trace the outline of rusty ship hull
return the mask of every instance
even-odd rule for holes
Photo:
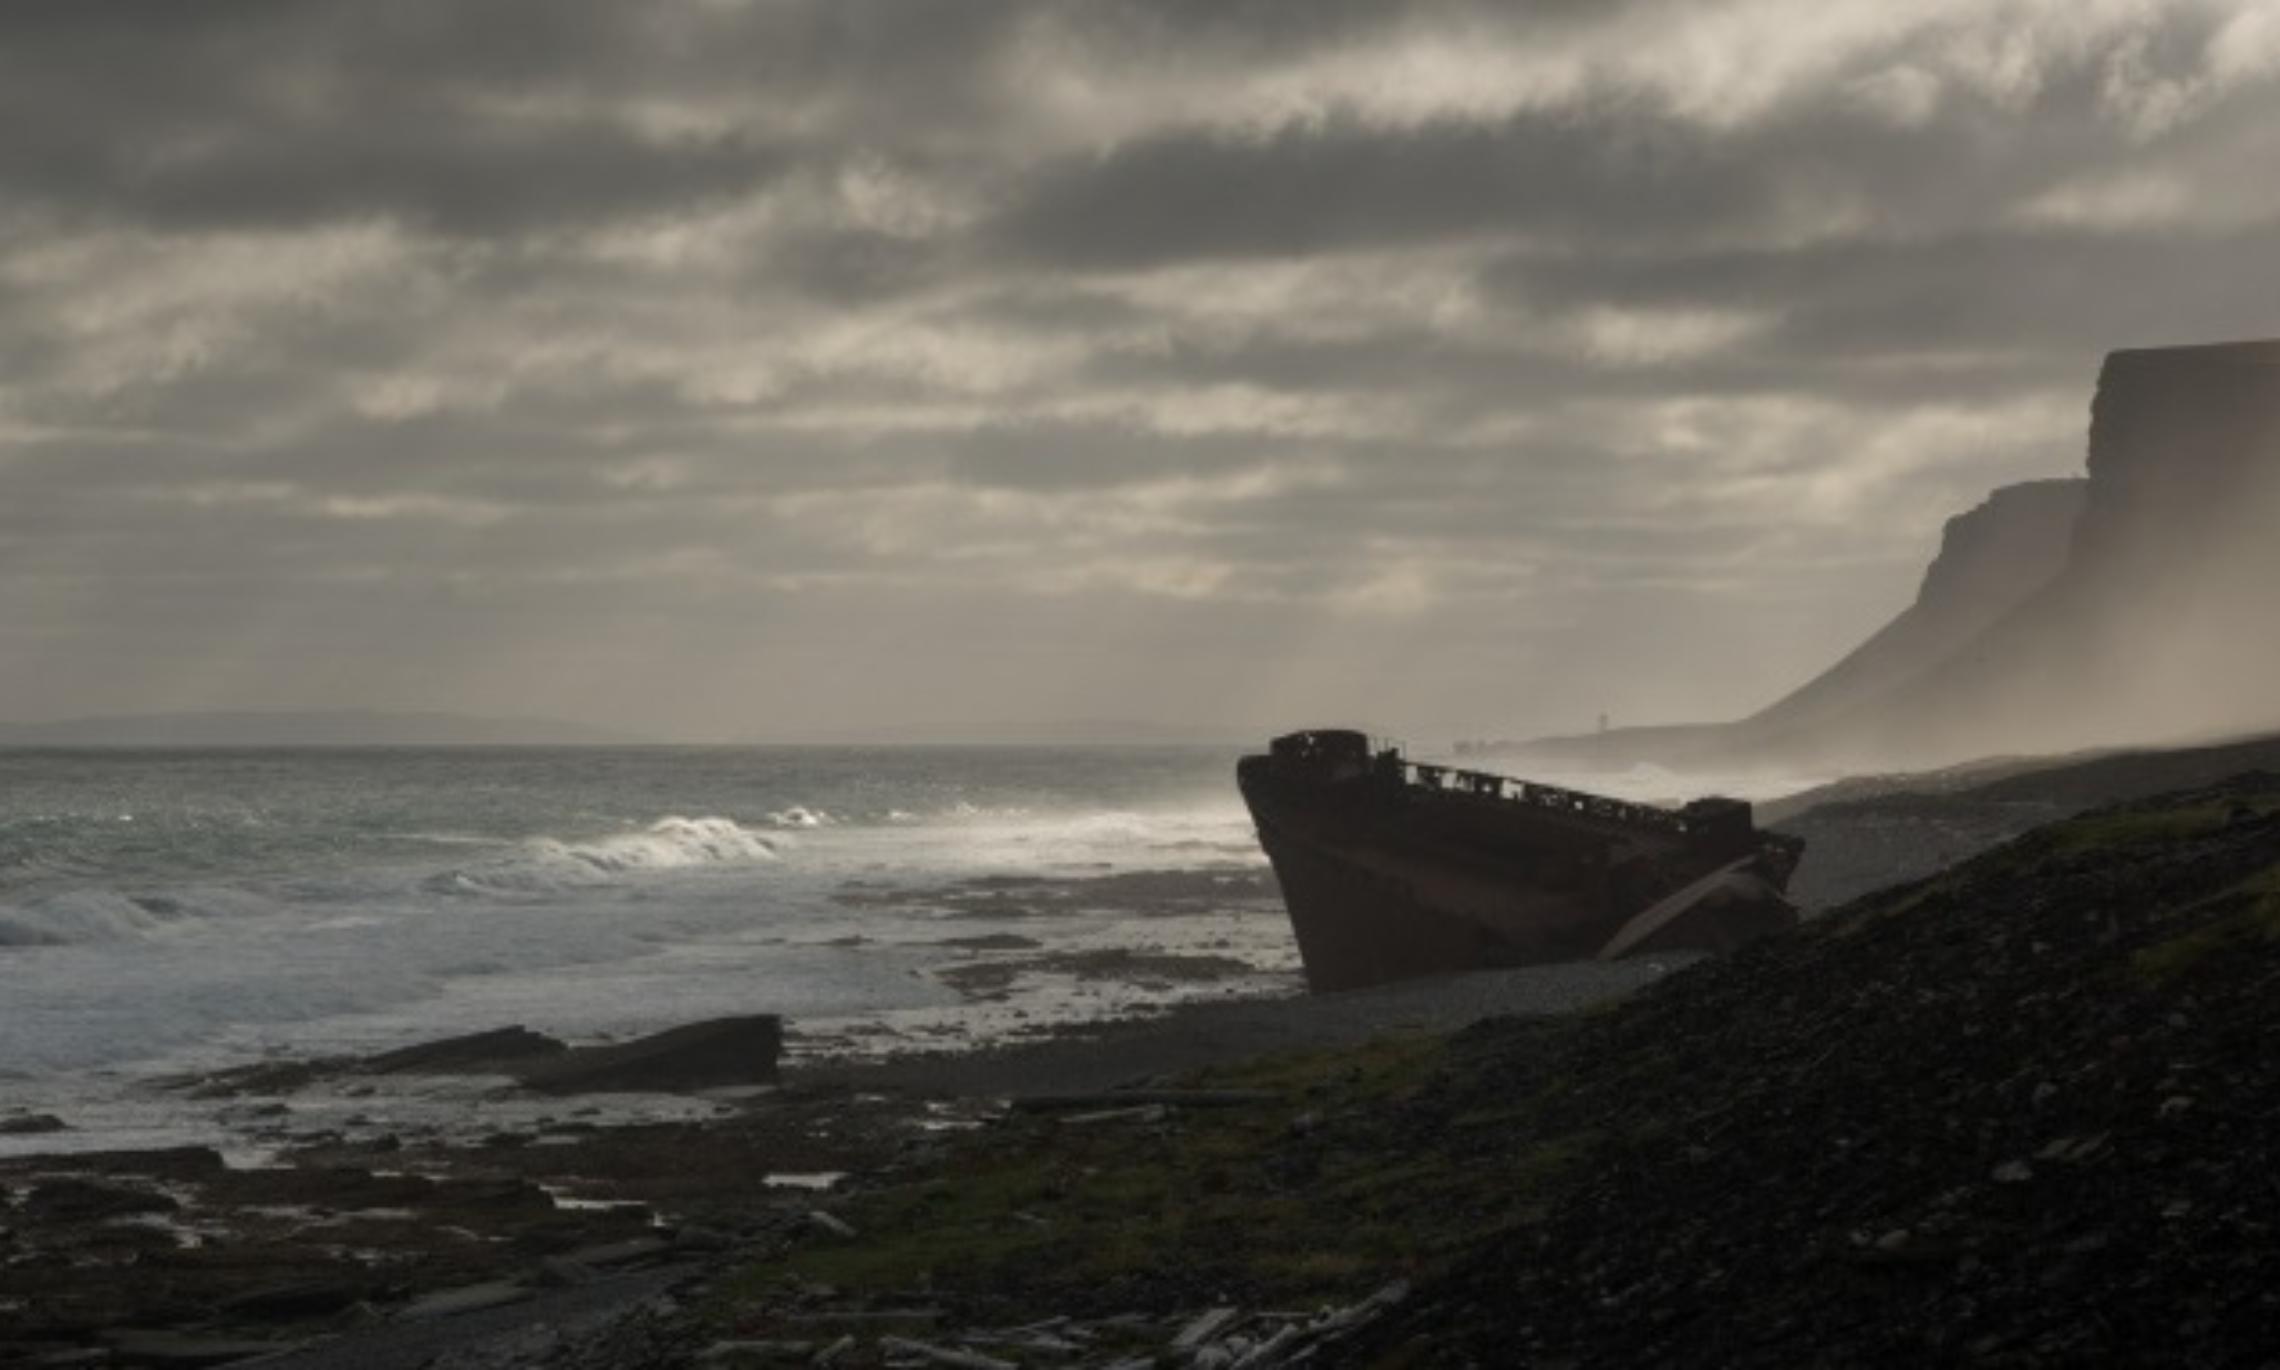
[[[1754,828],[1747,803],[1711,797],[1670,811],[1477,772],[1413,763],[1351,731],[1327,730],[1286,735],[1238,765],[1238,782],[1284,894],[1310,987],[1321,992],[1462,971],[1686,950],[1721,951],[1795,924],[1797,912],[1782,894],[1802,843]]]

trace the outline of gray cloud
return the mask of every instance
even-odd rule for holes
[[[1040,173],[998,230],[1014,253],[1064,267],[1132,267],[1197,257],[1277,257],[1441,238],[1595,230],[1635,238],[1747,225],[1769,198],[1763,167],[1726,156],[1722,147],[1692,131],[1615,110],[1600,118],[1530,116],[1495,127],[1454,124],[1394,133],[1347,124],[1281,131],[1263,140],[1206,133],[1173,132],[1120,149],[1101,160],[1076,160]]]
[[[0,9],[0,713],[341,703],[578,714],[683,736],[737,736],[901,717],[1170,713],[1243,726],[1347,716],[1428,736],[1748,710],[1863,634],[1910,593],[1942,519],[2002,481],[2078,469],[2091,369],[2108,346],[2274,332],[2280,193],[2268,186],[2280,55],[2250,8],[2189,0],[2132,7],[1606,4],[1238,0],[349,3],[26,3]]]

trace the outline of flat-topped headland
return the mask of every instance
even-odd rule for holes
[[[2187,740],[2280,727],[2280,707],[2268,685],[2280,672],[2280,634],[2272,633],[2269,589],[2280,577],[2280,368],[2280,340],[2119,350],[2106,357],[2091,398],[2085,477],[2000,488],[1981,506],[1950,521],[1915,603],[1830,669],[1749,718],[1720,724],[1620,729],[1597,735],[1495,745],[1494,751],[1541,762],[1729,770],[1745,766],[1920,767],[1994,755]]]

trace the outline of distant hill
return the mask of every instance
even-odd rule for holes
[[[156,747],[624,745],[641,743],[646,739],[600,727],[563,720],[483,717],[434,712],[320,711],[250,711],[94,717],[25,724],[0,724],[0,746],[152,746]]]

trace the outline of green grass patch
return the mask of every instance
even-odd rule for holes
[[[2280,942],[2280,867],[2272,868],[2201,905],[2202,920],[2190,931],[2140,949],[2131,957],[2131,969],[2139,979],[2154,984],[2165,984],[2203,964],[2212,955],[2249,946]]]
[[[1075,1125],[1050,1116],[1016,1116],[966,1140],[936,1174],[858,1198],[841,1211],[859,1234],[851,1240],[805,1233],[793,1250],[748,1268],[728,1284],[725,1314],[733,1319],[791,1281],[828,1284],[854,1294],[960,1295],[1010,1317],[1076,1311],[1098,1301],[1130,1308],[1150,1287],[1191,1291],[1200,1284],[1243,1300],[1305,1302],[1356,1298],[1395,1276],[1422,1276],[1489,1232],[1528,1218],[1531,1192],[1587,1154],[1592,1138],[1482,1149],[1479,1137],[1410,1115],[1456,1064],[1445,1038],[1414,1035],[1385,1038],[1351,1049],[1274,1057],[1202,1072],[1185,1083],[1198,1087],[1270,1090],[1277,1103],[1175,1112],[1159,1125],[1129,1120]]]
[[[2067,820],[2046,830],[2052,852],[2069,856],[2104,847],[2155,844],[2203,835],[2220,830],[2233,821],[2236,810],[2243,808],[2260,815],[2271,812],[2277,802],[2268,797],[2227,798],[2186,806],[2108,811]]]

